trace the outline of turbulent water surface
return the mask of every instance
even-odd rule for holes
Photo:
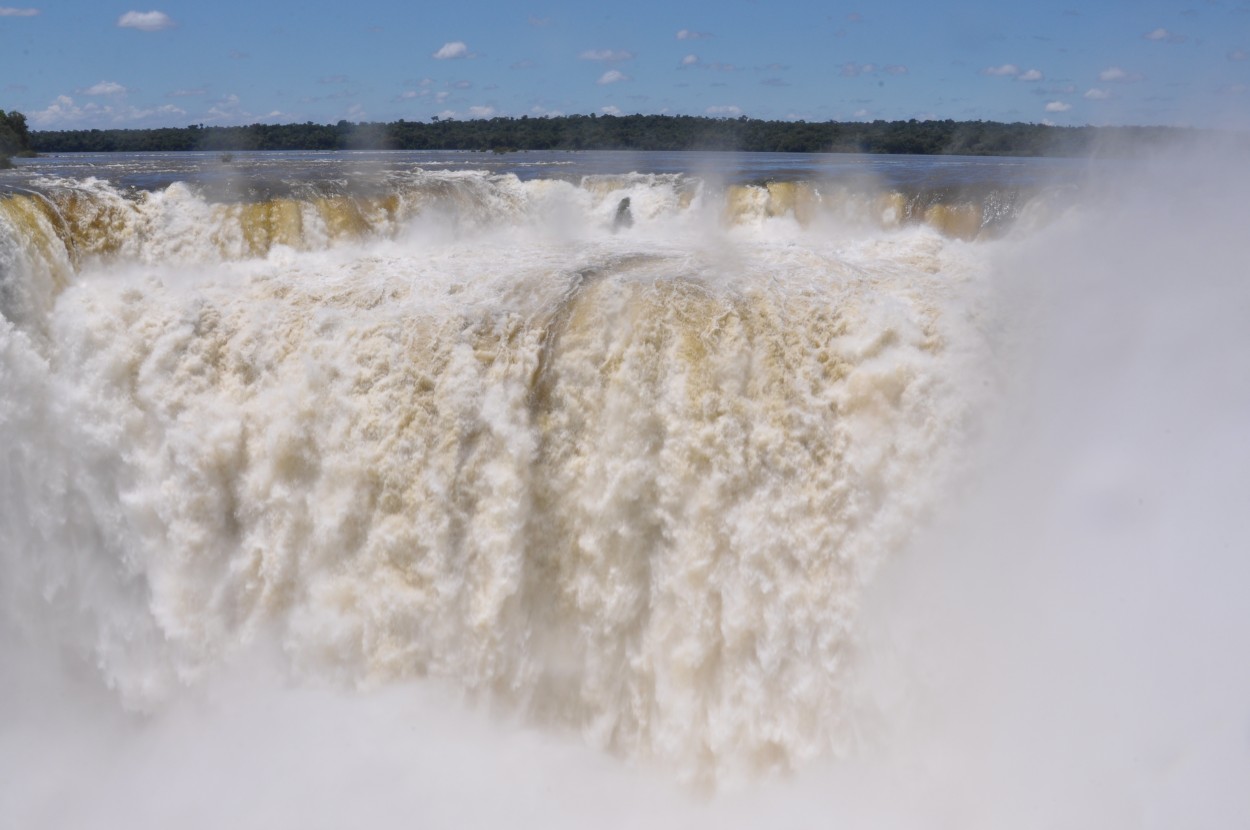
[[[1249,311],[1242,207],[1218,176],[1156,164],[1115,171],[1076,161],[651,154],[295,154],[67,156],[29,161],[0,177],[0,654],[5,660],[0,771],[24,785],[0,796],[0,809],[23,826],[348,822],[461,824],[570,823],[857,821],[862,826],[1170,826],[1177,816],[1246,819],[1250,744],[1247,616],[1230,587],[1248,576],[1244,510],[1250,394],[1240,316]],[[199,810],[220,787],[245,794],[244,807]]]

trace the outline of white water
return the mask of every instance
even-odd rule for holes
[[[491,210],[418,210],[384,238],[325,246],[303,221],[298,244],[249,258],[204,220],[147,208],[112,259],[86,261],[63,292],[2,324],[0,423],[10,440],[0,485],[6,671],[1,763],[13,786],[0,805],[20,826],[427,825],[821,824],[840,817],[860,826],[1233,826],[1250,814],[1243,791],[1250,751],[1244,576],[1248,382],[1238,315],[1247,309],[1237,203],[1195,180],[1168,204],[1149,197],[1076,208],[1056,223],[994,242],[960,243],[923,228],[885,231],[783,217],[722,225],[717,205],[683,207],[672,189],[648,179],[596,196],[538,182],[468,201]],[[608,230],[621,193],[630,194],[637,222],[627,233]],[[671,782],[720,787],[710,802]],[[1177,222],[1178,205],[1204,214]]]

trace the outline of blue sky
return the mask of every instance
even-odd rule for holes
[[[105,2],[32,0],[33,5],[0,6],[0,108],[24,111],[36,129],[308,121],[316,122],[589,113],[661,113],[817,120],[936,118],[1011,120],[1065,124],[1166,124],[1250,128],[1250,0],[1105,0],[1101,2],[921,2],[910,0],[831,2],[730,0],[680,3],[640,0],[598,4],[538,1],[528,5],[460,0],[453,2],[226,0],[133,6]]]

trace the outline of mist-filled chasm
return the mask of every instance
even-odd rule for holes
[[[100,177],[31,176],[0,194],[0,827],[539,827],[1226,828],[1250,825],[1250,326],[1245,157],[1209,146],[1148,161],[1091,163],[1075,186],[902,188],[869,179],[722,182],[692,155],[688,174],[531,175],[411,166],[365,183],[288,172],[283,187],[229,193],[193,178],[139,191]]]

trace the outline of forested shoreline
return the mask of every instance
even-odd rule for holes
[[[742,117],[736,119],[659,115],[574,115],[566,116],[454,120],[434,118],[427,122],[355,123],[215,126],[195,125],[179,128],[36,131],[29,133],[30,148],[39,153],[86,152],[306,150],[463,150],[505,152],[523,150],[689,150],[767,152],[836,152],[881,154],[1039,156],[1119,155],[1154,148],[1213,131],[1170,127],[1059,127],[1040,124],[950,120],[846,122],[767,121]],[[1238,142],[1250,144],[1243,133]]]
[[[30,135],[25,116],[19,112],[6,112],[0,109],[0,169],[7,169],[13,166],[10,157],[15,156],[27,156],[35,154],[30,142]]]

